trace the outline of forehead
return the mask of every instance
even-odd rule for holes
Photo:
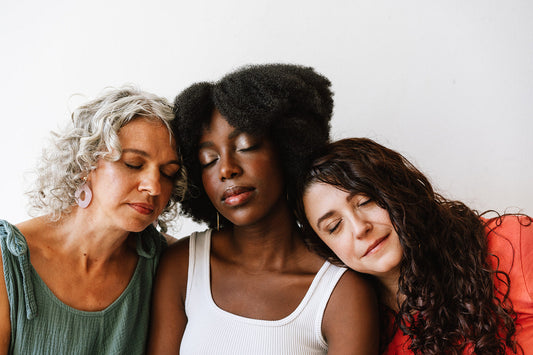
[[[336,187],[322,182],[314,182],[306,189],[303,198],[304,205],[306,213],[309,217],[318,215],[323,211],[335,209],[341,203],[346,202],[351,198],[351,194]]]
[[[332,198],[333,199],[339,198],[346,199],[351,195],[347,192],[337,187],[327,183],[319,181],[312,182],[305,190],[304,198],[315,198],[324,195]]]
[[[226,119],[219,111],[215,109],[211,117],[207,123],[203,126],[202,131],[200,138],[200,141],[206,140],[213,135],[228,135],[232,132],[237,131],[236,127],[232,126]]]
[[[124,126],[119,130],[118,135],[122,148],[126,148],[128,146],[139,146],[147,148],[152,148],[160,150],[165,149],[170,149],[176,153],[176,143],[172,135],[166,125],[160,120],[141,118],[136,118]]]
[[[229,123],[225,116],[215,109],[208,123],[203,126],[199,140],[199,149],[212,146],[214,144],[223,144],[229,142],[231,142],[240,137],[247,137],[261,140],[264,144],[266,148],[271,150],[276,154],[277,149],[273,140],[266,134],[246,131]]]

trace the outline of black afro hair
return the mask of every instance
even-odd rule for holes
[[[291,207],[294,188],[299,172],[303,171],[308,162],[311,153],[329,141],[330,123],[333,107],[331,84],[327,78],[315,72],[312,68],[289,64],[268,64],[246,66],[227,75],[217,82],[203,82],[194,84],[182,92],[176,97],[174,105],[175,119],[172,124],[179,143],[184,165],[188,173],[188,192],[181,203],[181,213],[198,222],[205,222],[211,227],[216,226],[216,211],[202,187],[201,170],[197,155],[198,145],[203,128],[208,125],[215,108],[219,111],[233,127],[256,136],[267,136],[274,144],[279,154]],[[220,216],[222,225],[228,222]]]

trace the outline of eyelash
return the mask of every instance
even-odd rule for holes
[[[162,170],[161,172],[161,175],[166,178],[170,180],[176,180],[178,177],[178,172],[172,175],[165,174]],[[124,163],[127,167],[134,170],[138,170],[142,168],[142,164],[140,165],[134,165],[126,163]]]
[[[204,169],[214,164],[218,159],[215,159],[205,164],[200,164],[201,169]]]
[[[357,207],[361,207],[366,205],[370,203],[372,200],[373,199],[369,198],[368,199],[358,204]]]
[[[341,225],[342,223],[342,219],[338,221],[332,228],[328,229],[328,233],[331,234],[335,233]],[[373,201],[371,198],[368,198],[368,199],[358,204],[356,207],[362,207],[368,204]]]
[[[328,229],[328,233],[331,234],[333,234],[339,227],[342,221],[343,220],[339,220],[332,228]]]
[[[255,144],[255,145],[250,146],[246,148],[242,148],[237,151],[243,152],[246,152],[256,150],[259,146],[259,144]]]
[[[143,166],[141,165],[134,165],[126,163],[124,163],[127,167],[131,169],[138,170]]]
[[[242,148],[237,150],[239,152],[246,152],[253,151],[259,148],[260,144],[256,144],[246,148]],[[207,168],[215,163],[218,159],[219,158],[217,158],[205,164],[200,164],[201,169],[203,169]]]

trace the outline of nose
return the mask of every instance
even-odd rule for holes
[[[146,171],[142,174],[141,179],[139,185],[139,191],[146,191],[151,196],[158,196],[161,192],[161,184],[160,179],[161,175],[158,169],[154,168]]]
[[[365,238],[372,229],[372,223],[371,223],[366,219],[354,214],[351,219],[351,221],[353,232],[353,236],[358,239],[362,239]]]
[[[228,154],[227,156],[220,157],[220,178],[222,182],[228,179],[232,179],[241,174],[242,174],[242,170],[240,166],[237,162],[232,156]]]

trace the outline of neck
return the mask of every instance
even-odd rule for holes
[[[379,291],[381,302],[396,312],[400,311],[398,302],[402,302],[404,298],[401,294],[398,299],[399,285],[399,278],[400,274],[399,269],[396,269],[385,275],[376,276],[379,282]]]
[[[301,247],[305,247],[296,227],[294,219],[287,205],[283,204],[272,213],[266,216],[256,223],[245,226],[238,226],[234,225],[231,231],[230,241],[232,250],[234,250],[239,259],[254,267],[261,268],[267,267],[282,268],[285,263],[293,256],[294,252]]]
[[[58,224],[57,231],[61,247],[65,251],[78,256],[83,260],[89,262],[98,260],[98,262],[105,262],[122,253],[127,249],[126,242],[130,234],[129,232],[104,226],[93,220],[81,210],[75,209],[73,212],[61,220]]]

